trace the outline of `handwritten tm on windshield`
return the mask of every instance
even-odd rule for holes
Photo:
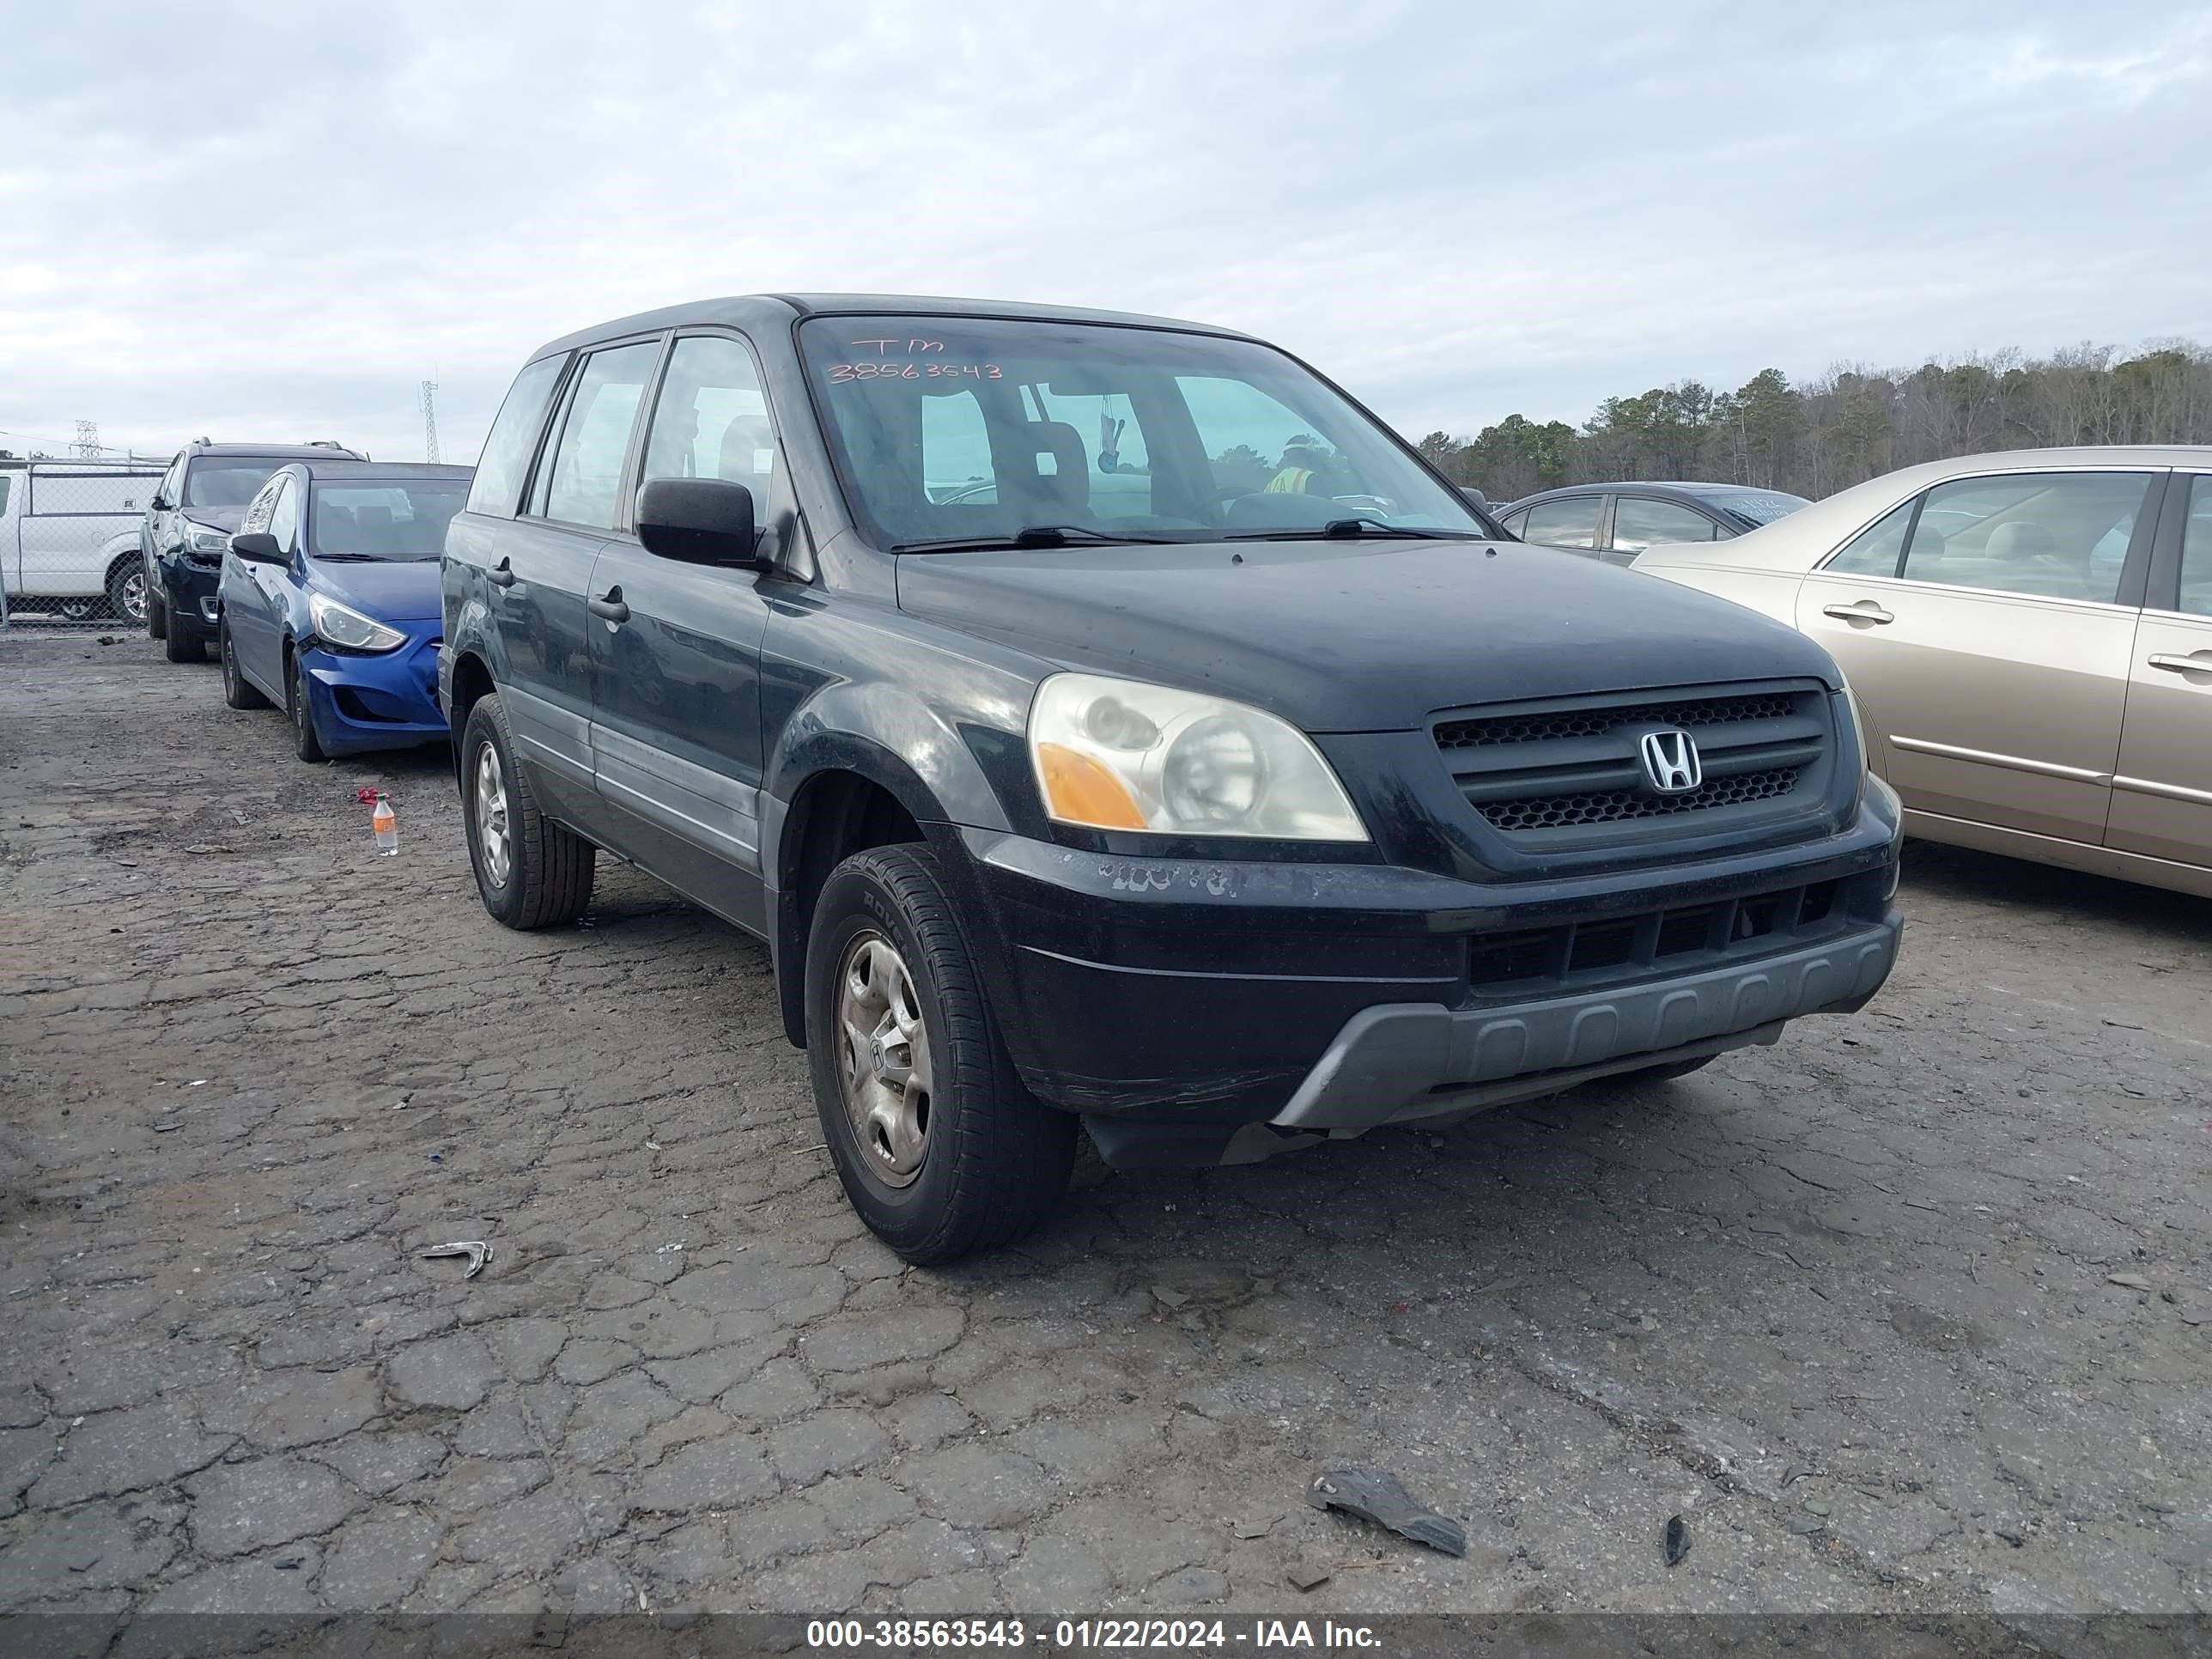
[[[997,364],[947,362],[942,356],[947,349],[945,342],[921,337],[878,337],[851,341],[856,361],[829,366],[830,384],[883,380],[912,380],[963,377],[992,380],[1003,380],[1003,370]]]

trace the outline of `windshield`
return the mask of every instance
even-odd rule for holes
[[[1762,526],[1785,516],[1810,503],[1804,498],[1783,492],[1733,490],[1705,497],[1709,504],[1754,526]]]
[[[249,503],[279,464],[276,460],[238,459],[231,460],[205,459],[189,465],[184,488],[184,506],[220,508],[242,507]]]
[[[470,483],[464,478],[317,485],[313,487],[310,551],[315,556],[373,559],[383,562],[435,562],[443,550],[447,524],[464,507]]]
[[[903,549],[1012,538],[1024,529],[1047,526],[1082,536],[1178,542],[1321,534],[1325,526],[1482,538],[1486,532],[1462,497],[1427,472],[1397,440],[1286,356],[1255,343],[1169,331],[1062,322],[906,316],[811,319],[799,331],[803,358],[821,403],[849,505],[878,544]]]

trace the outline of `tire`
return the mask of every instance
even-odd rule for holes
[[[167,631],[167,614],[166,600],[148,585],[145,623],[149,637],[156,641],[166,639]]]
[[[134,554],[118,562],[109,574],[106,586],[107,603],[114,617],[127,623],[148,622],[150,629],[150,592],[145,578],[143,558]]]
[[[328,758],[313,728],[311,703],[295,659],[288,658],[285,664],[287,714],[293,726],[295,754],[302,763],[319,763]]]
[[[165,604],[163,634],[166,659],[172,664],[199,663],[205,660],[204,641],[190,626],[168,615]]]
[[[826,1140],[849,1200],[866,1224],[904,1260],[936,1266],[1012,1243],[1048,1217],[1067,1191],[1079,1121],[1038,1102],[1021,1084],[1001,1039],[954,914],[939,861],[926,847],[900,844],[862,853],[843,860],[830,875],[817,902],[805,966],[807,1044],[817,1105]],[[884,991],[885,1041],[873,1041],[865,1056],[847,1036],[848,1024],[867,1025],[873,1002],[848,996],[865,959],[871,986],[896,987],[902,974],[906,996]],[[921,1129],[918,1158],[911,1132],[896,1147],[867,1109],[872,1103]],[[885,1082],[885,1066],[924,1083],[917,1110],[911,1086]],[[914,1063],[917,1047],[896,1030],[903,1001],[906,1033],[920,1030],[921,1064]]]
[[[596,846],[538,810],[526,774],[516,765],[512,734],[500,697],[495,692],[480,698],[471,708],[464,729],[460,775],[465,836],[483,907],[499,923],[519,931],[532,931],[578,921],[588,907],[595,876]],[[495,810],[487,795],[483,769],[489,755],[498,796]]]
[[[232,635],[226,619],[218,625],[218,655],[222,669],[224,701],[228,708],[238,710],[267,708],[270,701],[244,677],[237,662]]]

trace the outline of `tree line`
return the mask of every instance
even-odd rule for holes
[[[1603,401],[1580,429],[1560,421],[1538,422],[1515,413],[1469,439],[1432,431],[1419,446],[1454,482],[1476,486],[1498,502],[1568,483],[1639,478],[1739,483],[1818,498],[1897,468],[1952,456],[2015,448],[2084,445],[2212,442],[2212,352],[2191,341],[2159,341],[2127,357],[2118,348],[2085,343],[2033,359],[2014,349],[1893,370],[1838,364],[1814,380],[1793,383],[1781,369],[1765,369],[1732,392],[1691,380]]]

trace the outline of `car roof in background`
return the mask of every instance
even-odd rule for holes
[[[206,458],[228,459],[235,458],[311,460],[320,458],[360,460],[358,456],[323,445],[226,442],[219,443],[198,443],[186,447],[193,459]]]
[[[1788,495],[1790,492],[1746,485],[1672,481],[1620,480],[1581,483],[1531,494],[1504,505],[1492,504],[1493,512],[1510,511],[1550,500],[1610,493],[1630,493],[1692,503],[1721,504],[1718,498],[1729,495]]]
[[[346,480],[466,480],[472,477],[475,468],[466,465],[406,462],[368,462],[345,460],[302,460],[294,464],[301,466],[315,482]]]
[[[1160,328],[1237,338],[1250,338],[1231,329],[1184,320],[1134,313],[1013,301],[914,295],[811,293],[742,295],[698,301],[617,319],[583,329],[548,343],[532,354],[531,361],[606,340],[673,327],[717,325],[755,329],[786,327],[804,316],[839,314],[936,316],[1072,322]]]

